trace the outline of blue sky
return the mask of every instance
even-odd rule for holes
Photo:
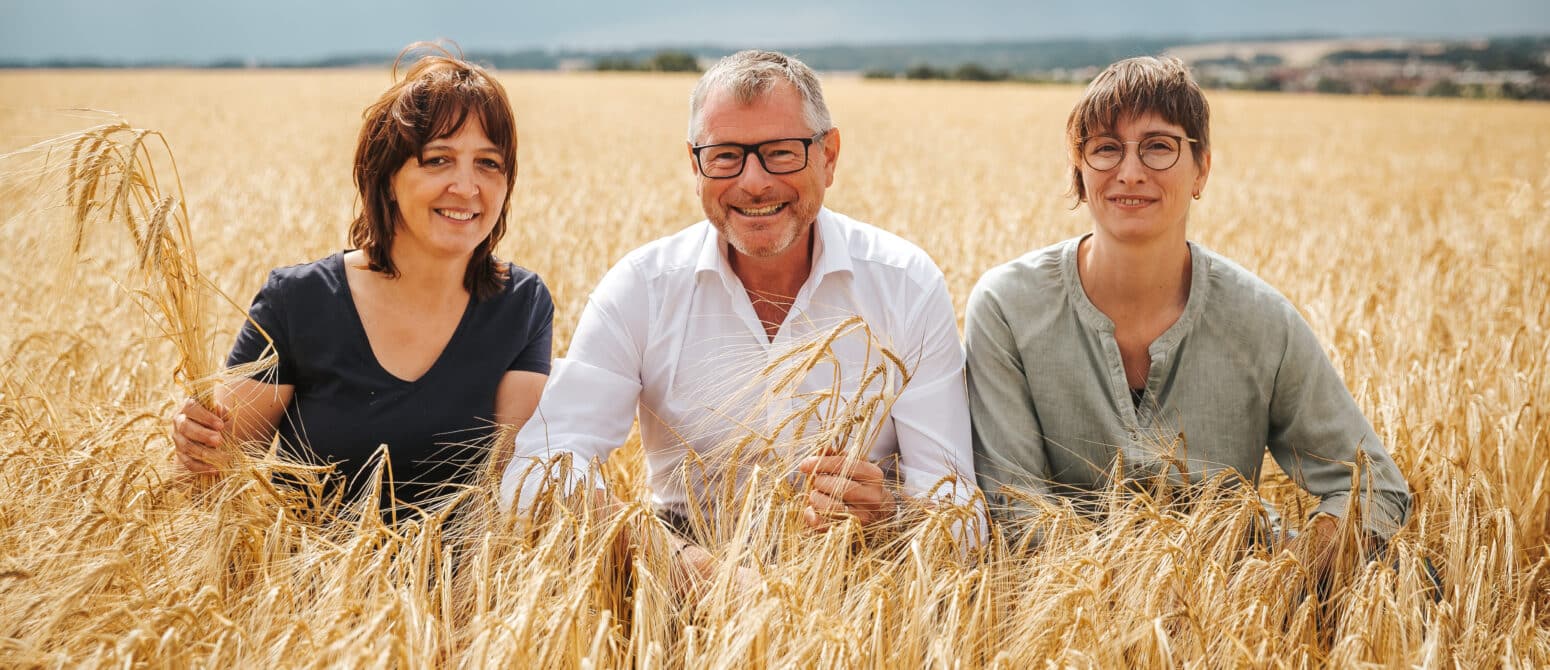
[[[301,59],[341,53],[392,52],[417,39],[451,38],[467,49],[517,49],[537,47],[616,47],[705,44],[739,47],[854,43],[1078,37],[1267,35],[1310,31],[1348,35],[1471,37],[1510,34],[1550,34],[1550,0],[1319,0],[1268,2],[1249,0],[1207,0],[1082,2],[1037,0],[899,0],[895,2],[796,0],[780,3],[685,2],[677,0],[577,0],[569,2],[386,0],[279,0],[239,2],[227,0],[0,0],[0,59],[78,58],[211,60],[216,58]]]

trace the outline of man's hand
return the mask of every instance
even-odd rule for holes
[[[810,529],[817,530],[826,528],[836,520],[852,516],[864,525],[870,525],[893,517],[896,511],[896,500],[883,486],[884,474],[878,466],[870,462],[841,455],[813,456],[799,464],[797,469],[808,475],[813,489],[809,492],[808,506],[802,516]]]

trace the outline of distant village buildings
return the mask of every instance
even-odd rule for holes
[[[1482,97],[1550,100],[1550,45],[1543,40],[1502,45],[1485,41],[1455,43],[1391,40],[1335,40],[1246,44],[1194,45],[1169,51],[1189,63],[1203,84],[1212,87],[1295,92]]]

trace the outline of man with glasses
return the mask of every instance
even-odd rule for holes
[[[813,486],[803,518],[813,530],[850,517],[869,527],[895,516],[897,491],[916,496],[935,491],[967,503],[974,485],[962,347],[943,274],[922,250],[898,237],[822,207],[825,190],[832,185],[841,148],[841,131],[833,127],[816,75],[803,62],[772,51],[744,51],[725,58],[706,72],[692,93],[687,154],[707,220],[636,250],[613,267],[592,293],[565,357],[557,361],[535,417],[516,436],[516,454],[503,479],[502,503],[524,508],[540,486],[527,473],[533,460],[570,454],[576,467],[586,469],[624,443],[637,413],[653,501],[665,518],[679,523],[692,507],[713,499],[702,481],[681,476],[684,463],[716,459],[711,450],[730,436],[756,432],[780,445],[801,426],[781,423],[802,400],[758,406],[765,416],[751,422],[735,400],[772,382],[758,372],[793,347],[825,335],[849,318],[860,315],[875,338],[909,368],[907,384],[894,378],[891,412],[880,418],[866,460],[831,451],[805,459],[799,467]],[[859,338],[846,337],[829,347],[838,365],[818,365],[797,385],[799,394],[822,394],[839,380],[846,393],[854,393],[864,362],[881,360],[881,353]],[[709,555],[688,544],[679,553],[693,566],[706,566]]]

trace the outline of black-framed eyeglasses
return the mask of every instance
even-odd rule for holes
[[[1148,168],[1160,171],[1169,169],[1177,163],[1182,152],[1183,142],[1196,143],[1197,139],[1166,134],[1153,134],[1134,141],[1124,141],[1112,136],[1100,135],[1083,138],[1080,148],[1084,162],[1095,171],[1108,171],[1119,165],[1126,155],[1126,145],[1136,145],[1142,164]]]
[[[722,143],[692,146],[692,150],[701,174],[710,179],[725,179],[737,177],[743,172],[749,154],[756,156],[762,167],[769,174],[778,175],[794,173],[803,170],[808,164],[809,147],[827,134],[827,130],[805,138],[786,138],[770,140],[756,144]]]

